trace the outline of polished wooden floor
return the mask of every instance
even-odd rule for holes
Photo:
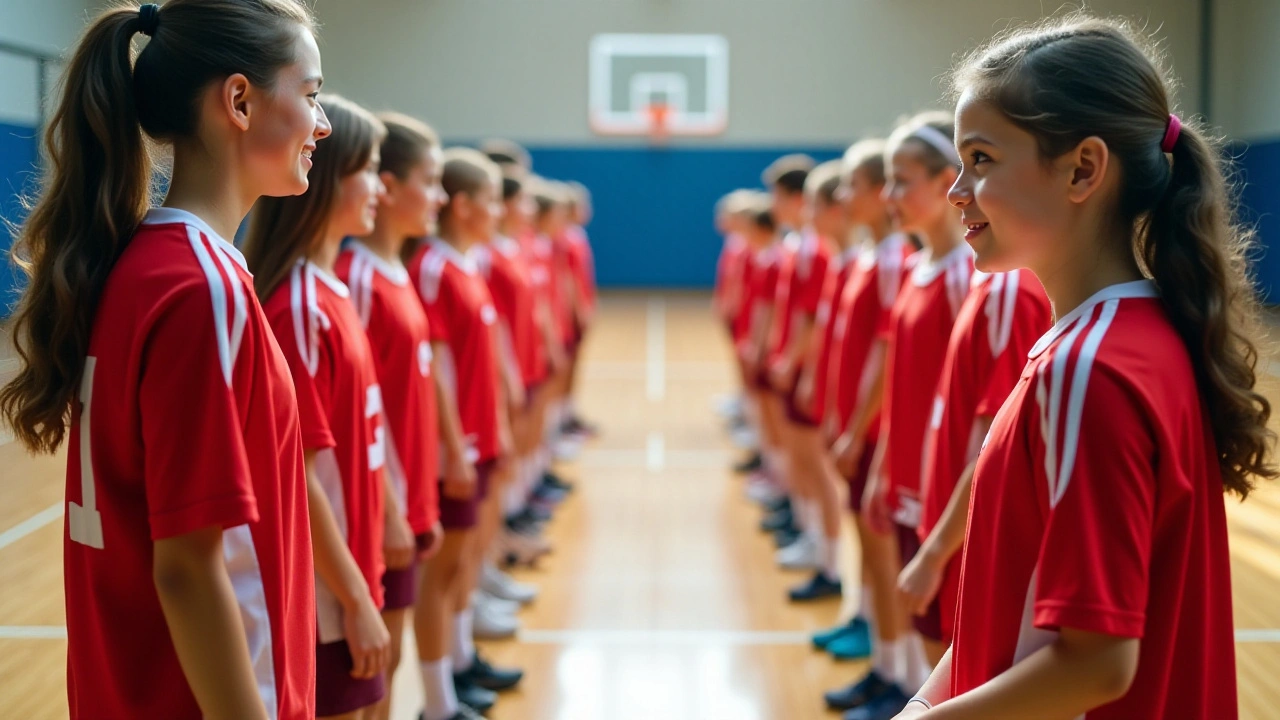
[[[615,295],[604,298],[601,319],[587,350],[580,402],[585,416],[601,421],[606,433],[564,470],[580,487],[550,529],[557,553],[518,577],[541,586],[541,598],[521,616],[525,627],[518,640],[484,645],[493,661],[524,666],[529,674],[521,690],[505,696],[490,716],[495,720],[802,720],[833,717],[821,708],[820,692],[852,679],[864,669],[861,664],[836,664],[807,647],[807,634],[836,620],[838,604],[799,608],[784,602],[784,589],[800,578],[775,569],[770,542],[754,529],[758,516],[726,468],[735,456],[711,411],[714,397],[732,390],[729,359],[702,295]],[[45,720],[66,717],[60,563],[62,459],[31,459],[11,442],[0,446],[0,719]],[[1230,509],[1242,717],[1253,720],[1280,718],[1280,489],[1271,488]],[[396,678],[396,720],[416,718],[421,696],[416,674],[409,667]],[[1268,395],[1280,402],[1279,362],[1269,364]]]

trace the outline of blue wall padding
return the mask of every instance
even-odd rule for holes
[[[37,148],[36,131],[31,127],[0,123],[0,219],[7,222],[0,223],[0,317],[8,317],[11,307],[17,299],[20,273],[10,260],[9,253],[13,238],[7,230],[8,222],[19,223],[25,215],[19,199],[22,193],[32,193],[38,180],[37,171]]]
[[[1243,187],[1241,195],[1242,218],[1258,230],[1258,247],[1253,256],[1255,276],[1264,301],[1270,304],[1280,303],[1280,251],[1272,250],[1272,246],[1280,246],[1280,138],[1233,146]]]
[[[535,172],[549,178],[580,181],[592,191],[596,217],[588,229],[596,257],[600,286],[611,287],[674,288],[710,288],[721,242],[713,227],[713,206],[720,197],[737,188],[761,188],[761,171],[780,155],[804,151],[820,162],[838,157],[843,147],[787,147],[759,148],[649,148],[531,147]]]

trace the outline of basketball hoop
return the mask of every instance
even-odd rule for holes
[[[645,107],[645,113],[649,123],[649,132],[651,145],[662,146],[666,144],[669,134],[670,107],[664,103],[651,103]]]

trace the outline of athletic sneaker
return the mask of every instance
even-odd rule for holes
[[[759,440],[758,435],[755,430],[748,426],[743,426],[732,431],[730,435],[733,444],[742,449],[747,450],[754,450],[759,447]]]
[[[486,720],[483,715],[473,709],[468,705],[460,703],[458,711],[446,720]],[[418,720],[425,720],[425,712],[420,712],[418,716]]]
[[[497,700],[496,693],[481,687],[469,681],[458,682],[458,675],[454,675],[454,682],[457,699],[462,706],[470,708],[478,713],[484,713],[493,707]]]
[[[747,497],[761,505],[769,505],[785,497],[785,493],[772,482],[761,474],[757,473],[748,480],[746,491]]]
[[[568,491],[558,489],[545,485],[539,485],[531,492],[531,499],[536,502],[546,503],[553,506],[561,503],[568,497]]]
[[[812,642],[815,648],[825,650],[832,642],[844,637],[864,633],[869,636],[869,624],[861,615],[855,615],[845,623],[817,633],[812,636]]]
[[[770,513],[763,518],[760,523],[760,527],[761,531],[771,533],[786,528],[794,526],[794,515],[790,509],[786,509]]]
[[[764,510],[769,513],[792,509],[792,504],[789,496],[784,494],[778,500],[763,506]]]
[[[462,673],[455,673],[454,678],[455,685],[462,683],[468,683],[493,692],[502,692],[514,688],[522,679],[524,675],[523,670],[512,668],[498,668],[492,665],[477,652],[473,658],[472,666]]]
[[[817,544],[808,536],[802,534],[797,541],[777,551],[776,556],[776,561],[783,569],[798,570],[817,569],[820,565],[821,560]]]
[[[842,584],[840,580],[829,578],[823,571],[818,571],[808,582],[790,589],[788,595],[791,602],[807,602],[820,600],[828,598],[839,598],[842,594]]]
[[[563,436],[554,442],[553,447],[553,453],[556,460],[560,462],[573,462],[578,458],[582,450],[582,439],[571,436]]]
[[[514,615],[501,612],[497,609],[487,604],[478,604],[474,606],[473,633],[476,638],[489,640],[510,638],[514,636],[519,628],[519,621]]]
[[[824,693],[824,699],[828,708],[834,710],[848,710],[866,705],[895,689],[896,685],[887,681],[873,669],[863,679],[844,688]]]
[[[861,660],[871,657],[873,642],[869,625],[863,620],[856,629],[833,640],[824,648],[835,660]]]
[[[492,596],[505,600],[516,602],[523,605],[531,602],[537,597],[538,588],[531,584],[521,583],[502,571],[493,564],[486,562],[482,567],[479,585],[480,589]]]
[[[519,603],[497,597],[479,588],[478,588],[471,594],[473,605],[484,605],[488,610],[500,615],[510,615],[514,616],[522,607]]]
[[[903,711],[910,698],[895,684],[890,687],[889,691],[866,704],[850,710],[843,715],[843,720],[891,720]]]
[[[733,466],[733,471],[737,474],[743,475],[755,472],[761,470],[763,466],[763,459],[761,453],[755,452],[747,459]]]
[[[543,473],[540,483],[541,486],[547,486],[568,492],[574,490],[574,485],[564,480],[552,471],[549,470]]]
[[[788,527],[774,533],[773,537],[775,545],[778,549],[785,549],[798,542],[805,536],[797,527]]]

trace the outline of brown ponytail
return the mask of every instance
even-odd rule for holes
[[[62,443],[88,348],[96,306],[108,276],[144,216],[151,198],[153,165],[142,130],[160,141],[193,134],[198,116],[197,97],[210,81],[241,71],[254,83],[269,83],[276,70],[292,61],[293,40],[300,27],[312,27],[306,8],[292,0],[170,0],[153,19],[153,36],[135,59],[131,40],[144,29],[137,3],[120,4],[103,12],[89,27],[66,65],[62,96],[43,137],[48,164],[39,201],[27,203],[31,210],[14,243],[13,258],[29,279],[13,315],[14,345],[23,367],[0,392],[0,412],[19,441],[33,452],[53,453]]]
[[[1134,253],[1156,284],[1172,323],[1188,348],[1215,437],[1224,486],[1244,498],[1253,487],[1255,477],[1274,478],[1278,473],[1270,457],[1274,434],[1266,427],[1271,413],[1270,402],[1256,390],[1258,353],[1253,337],[1258,302],[1246,268],[1252,234],[1235,223],[1233,195],[1226,179],[1227,159],[1194,120],[1185,123],[1168,156],[1160,147],[1170,121],[1169,80],[1145,38],[1121,22],[1075,14],[1035,28],[1015,32],[969,57],[955,74],[954,87],[992,104],[1011,121],[1036,137],[1042,156],[1055,159],[1092,135],[1102,139],[1120,166],[1123,180],[1116,213],[1120,222],[1133,228]]]

